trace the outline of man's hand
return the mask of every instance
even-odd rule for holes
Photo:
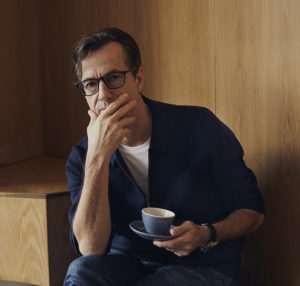
[[[135,118],[127,115],[130,110],[135,106],[136,102],[135,100],[128,101],[128,94],[122,94],[114,101],[104,110],[103,110],[98,117],[95,111],[89,110],[90,122],[87,129],[88,137],[88,151],[90,156],[94,157],[100,155],[105,156],[109,159],[113,152],[117,149],[121,142],[124,137],[130,135],[132,131],[127,127],[135,121]]]
[[[203,226],[197,225],[190,221],[185,221],[182,225],[175,227],[170,231],[171,235],[178,236],[172,240],[164,241],[154,241],[153,244],[159,247],[165,248],[167,250],[172,252],[178,256],[186,256],[188,255],[197,248],[205,246],[209,242],[210,238],[210,232],[208,228]]]
[[[170,233],[174,236],[179,236],[172,240],[166,241],[154,241],[154,245],[165,248],[170,251],[179,256],[185,256],[189,254],[198,247],[203,247],[210,241],[210,230],[204,226],[197,225],[190,221],[186,221],[181,225],[172,229]],[[248,209],[238,209],[233,212],[223,220],[220,221],[213,224],[217,232],[218,241],[223,241],[242,237],[254,231],[262,225],[264,218],[264,214],[254,210]]]

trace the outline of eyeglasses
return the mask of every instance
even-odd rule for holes
[[[131,72],[137,69],[135,66],[134,68],[123,71],[111,72],[101,77],[97,78],[95,78],[87,79],[76,84],[80,91],[83,96],[91,96],[97,93],[99,89],[99,84],[101,80],[102,80],[109,89],[117,89],[123,87],[125,84],[125,77],[126,73]]]

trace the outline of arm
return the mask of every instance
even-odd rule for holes
[[[94,254],[103,255],[106,251],[111,232],[111,226],[110,209],[108,195],[109,161],[112,154],[118,147],[122,139],[131,132],[127,127],[134,121],[134,117],[126,117],[127,112],[136,104],[133,100],[128,102],[127,95],[123,94],[106,108],[99,116],[94,112],[90,110],[89,114],[91,118],[88,128],[88,149],[85,166],[85,176],[81,194],[76,213],[73,220],[73,230],[79,245],[80,252],[84,255],[87,254]]]
[[[213,225],[216,230],[218,241],[225,241],[242,237],[254,231],[263,223],[264,217],[263,213],[264,209],[261,197],[254,174],[246,166],[243,160],[243,149],[231,131],[223,124],[218,121],[215,116],[211,115],[212,117],[207,121],[211,123],[206,127],[209,131],[207,137],[207,151],[209,164],[207,166],[213,182],[212,189],[216,191],[224,209],[228,216],[219,221],[214,222]],[[155,242],[154,244],[160,247],[164,247],[179,256],[189,255],[196,248],[205,246],[209,242],[211,234],[209,228],[206,226],[197,225],[189,221],[185,221],[182,225],[171,230],[171,234],[179,237],[172,240],[164,242]]]
[[[264,218],[264,214],[253,210],[247,209],[239,209],[230,214],[227,218],[222,221],[213,224],[216,230],[218,239],[221,241],[233,239],[241,237],[251,233],[257,229],[262,225]]]
[[[84,182],[80,199],[73,222],[73,230],[78,242],[80,251],[83,255],[88,254],[95,254],[102,255],[106,252],[106,247],[108,243],[111,231],[110,211],[108,199],[108,167],[109,163],[104,159],[97,164],[90,159],[88,154],[86,162]]]
[[[171,234],[178,237],[172,240],[166,241],[154,241],[154,245],[165,248],[170,251],[179,256],[186,256],[188,255],[197,248],[207,245],[210,239],[210,230],[205,226],[197,225],[190,221],[186,221],[181,225],[172,229]],[[221,221],[213,224],[216,230],[218,241],[230,240],[244,236],[259,228],[263,222],[264,214],[250,209],[239,209],[230,214],[228,217]]]

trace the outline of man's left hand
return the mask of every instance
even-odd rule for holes
[[[170,232],[172,236],[177,236],[174,239],[166,241],[154,241],[153,244],[159,247],[165,248],[167,250],[172,252],[178,256],[186,256],[188,255],[197,248],[205,246],[209,242],[210,238],[210,232],[208,228],[204,226],[197,225],[190,221],[186,221],[179,226],[172,228]]]

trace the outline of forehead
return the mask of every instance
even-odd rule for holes
[[[115,42],[111,42],[106,44],[99,49],[91,53],[83,59],[82,64],[82,80],[93,77],[98,77],[102,76],[107,73],[114,70],[122,70],[127,69],[124,52],[122,47],[119,43]]]

